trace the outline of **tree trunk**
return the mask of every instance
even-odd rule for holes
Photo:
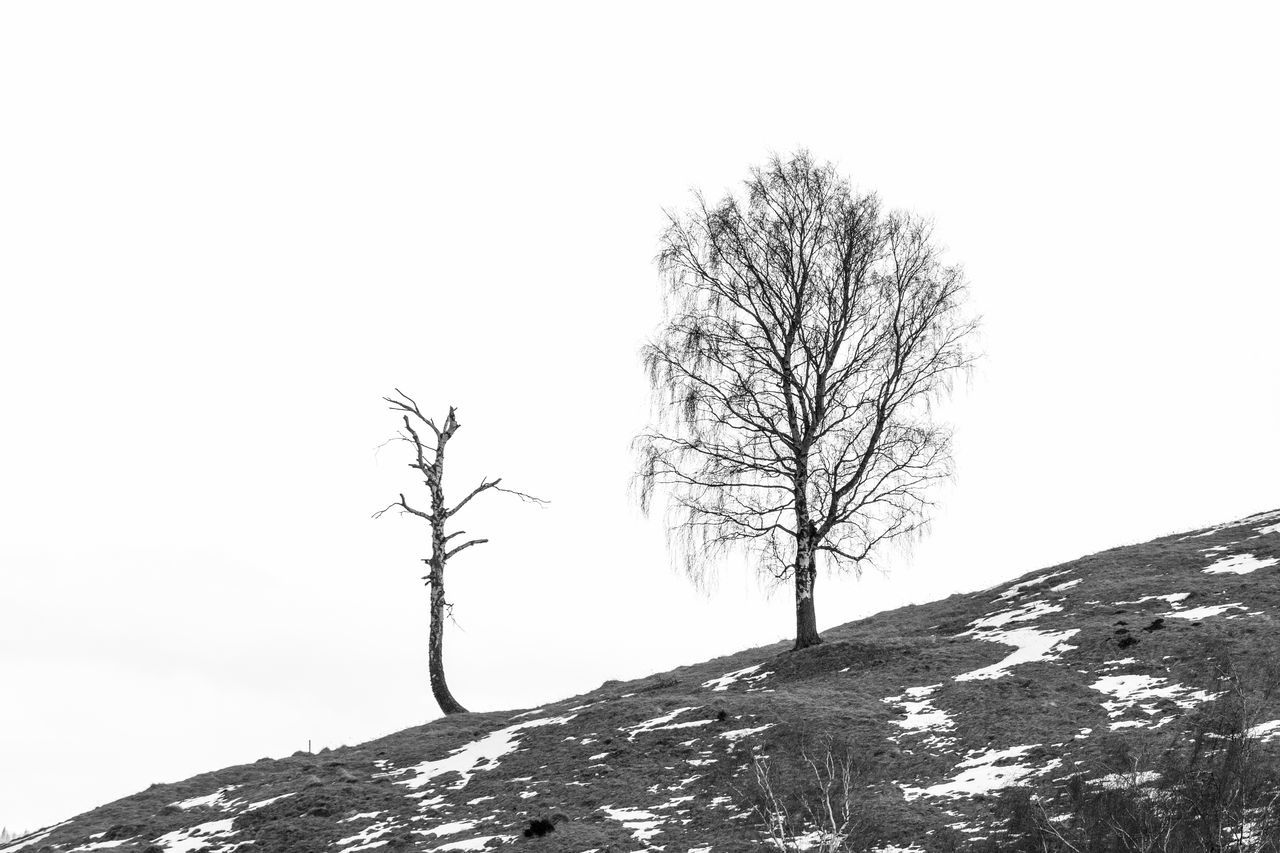
[[[817,629],[814,599],[814,589],[816,578],[816,558],[813,541],[806,537],[798,539],[796,563],[794,569],[794,576],[796,595],[796,638],[794,650],[801,650],[821,643],[822,641]]]
[[[443,565],[436,565],[434,560],[429,576],[430,582],[429,672],[432,693],[442,712],[447,715],[459,713],[466,713],[466,709],[452,696],[446,681],[443,662],[443,622],[445,615],[445,597],[443,585]]]

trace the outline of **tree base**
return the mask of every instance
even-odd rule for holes
[[[822,637],[815,635],[808,637],[798,637],[792,651],[798,651],[818,645],[823,643]]]

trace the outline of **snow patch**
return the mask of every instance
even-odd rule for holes
[[[1233,608],[1242,610],[1246,610],[1240,602],[1217,605],[1212,605],[1186,610],[1171,611],[1160,616],[1197,621],[1219,615]]]
[[[391,817],[381,822],[370,825],[358,833],[338,840],[335,844],[341,848],[340,853],[351,853],[379,846],[387,842],[378,840],[397,826],[395,818]],[[368,814],[381,814],[380,813],[366,813]]]
[[[648,811],[638,808],[618,807],[610,806],[601,807],[601,811],[605,812],[609,818],[622,823],[624,828],[632,830],[632,836],[638,840],[644,841],[661,832],[660,826],[664,823],[664,819]]]
[[[754,675],[765,664],[761,663],[728,673],[702,683],[702,687],[711,689],[715,692],[725,691],[736,682],[741,681],[752,684],[761,680],[772,674],[771,670]]]
[[[463,788],[477,772],[495,769],[501,758],[519,747],[518,734],[525,730],[550,725],[562,725],[573,719],[576,715],[531,720],[500,729],[455,750],[445,758],[421,763],[415,766],[385,774],[390,775],[414,774],[411,778],[400,780],[396,783],[415,789],[422,788],[435,777],[450,772],[458,772],[463,778],[451,788],[455,790]]]
[[[1249,737],[1254,738],[1261,739],[1263,743],[1268,743],[1280,737],[1280,719],[1274,720],[1251,727],[1247,733]]]
[[[251,803],[244,808],[245,812],[255,811],[279,801],[296,795],[296,792],[279,795]]]
[[[955,767],[960,773],[948,781],[925,788],[903,787],[903,793],[907,800],[913,800],[922,796],[954,798],[986,794],[999,789],[1015,786],[1028,777],[1045,772],[1058,766],[1061,760],[1055,759],[1039,767],[1028,767],[1017,763],[1003,764],[998,762],[1011,762],[1024,756],[1040,745],[1032,744],[975,753]]]
[[[1167,602],[1170,607],[1178,608],[1181,602],[1191,595],[1186,592],[1163,595],[1151,595],[1145,596],[1134,601],[1127,601],[1115,602],[1118,605],[1140,604],[1150,601],[1154,601],[1158,600]]]
[[[1101,787],[1108,790],[1130,789],[1156,783],[1160,778],[1160,773],[1153,771],[1136,771],[1127,773],[1114,773],[1100,778],[1098,782]]]
[[[1180,709],[1187,710],[1215,698],[1215,694],[1174,683],[1168,683],[1166,679],[1142,674],[1104,676],[1091,685],[1091,689],[1107,694],[1113,699],[1100,703],[1113,721],[1110,725],[1111,730],[1146,727],[1150,720],[1117,720],[1132,711],[1139,711],[1149,718],[1160,714],[1159,703],[1165,701],[1171,702]]]
[[[482,836],[475,838],[450,842],[432,848],[433,853],[437,851],[481,851],[497,838],[503,845],[516,839],[515,835],[499,835]]]
[[[221,849],[223,843],[236,832],[233,828],[234,817],[221,820],[208,822],[167,833],[155,839],[153,843],[164,848],[169,853],[189,853],[209,846],[215,851]]]
[[[1203,570],[1204,573],[1215,574],[1229,573],[1240,574],[1246,574],[1264,568],[1280,564],[1280,558],[1258,558],[1248,552],[1224,557]]]
[[[90,853],[94,851],[113,848],[132,842],[134,838],[117,839],[119,840],[94,842],[79,846],[71,849],[68,853]]]
[[[210,794],[191,798],[170,804],[172,806],[184,810],[202,807],[217,807],[224,810],[234,801],[226,799],[226,795],[238,787],[233,785],[221,788]]]
[[[727,740],[732,744],[743,738],[762,732],[773,727],[774,724],[766,724],[758,727],[738,729],[722,732],[719,737]]]
[[[1013,585],[998,596],[999,600],[1007,600],[1016,596],[1026,589],[1041,584],[1050,579],[1056,577],[1069,573],[1073,569],[1066,569],[1041,575]]]
[[[1034,601],[1024,605],[995,613],[969,623],[972,627],[968,633],[994,629],[1013,622],[1031,621],[1048,614],[1061,611],[1062,607],[1042,601]]]
[[[430,829],[416,831],[422,834],[429,834],[437,836],[451,835],[470,830],[475,828],[477,821],[473,820],[462,820],[446,823]]]
[[[1064,652],[1072,650],[1074,646],[1066,645],[1066,641],[1079,632],[1079,628],[1059,631],[1044,631],[1034,628],[1020,628],[1007,631],[991,631],[978,636],[982,640],[1016,647],[1015,651],[997,663],[956,676],[955,681],[998,679],[1009,674],[1012,667],[1026,663],[1058,660]]]
[[[883,702],[900,707],[906,714],[906,718],[889,720],[891,724],[902,728],[904,732],[921,733],[949,731],[954,728],[954,722],[947,712],[933,706],[930,696],[943,685],[939,684],[909,688],[899,696],[884,698]],[[951,739],[932,736],[924,742],[929,745],[942,745]],[[896,743],[897,737],[891,737]]]
[[[710,719],[678,723],[671,722],[676,717],[685,712],[696,710],[702,706],[688,706],[678,708],[664,715],[640,722],[636,725],[622,728],[621,731],[628,733],[628,739],[633,740],[640,734],[650,731],[677,729],[701,726],[711,723]]]

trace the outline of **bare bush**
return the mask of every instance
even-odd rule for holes
[[[852,750],[838,748],[832,738],[826,736],[813,748],[802,748],[798,757],[780,763],[758,754],[753,757],[752,767],[755,790],[748,797],[766,840],[780,851],[815,851],[819,853],[854,853],[870,849],[878,834],[868,795],[872,782],[865,765],[856,759]]]

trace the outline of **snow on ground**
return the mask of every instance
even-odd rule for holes
[[[397,827],[397,821],[394,816],[380,822],[372,824],[358,833],[338,840],[335,845],[342,849],[338,853],[351,853],[383,845],[385,842],[379,839]]]
[[[1082,582],[1082,579],[1079,578],[1061,583],[1050,588],[1050,592],[1062,592],[1072,588]]]
[[[806,833],[787,838],[784,845],[786,849],[794,849],[800,851],[807,851],[816,846],[823,845],[823,841],[830,841],[830,833],[820,830],[813,830]]]
[[[167,833],[155,839],[154,844],[165,849],[167,853],[188,853],[208,847],[215,851],[220,850],[225,842],[236,832],[233,828],[234,817],[221,820],[208,822]]]
[[[1265,744],[1280,738],[1280,719],[1274,720],[1251,727],[1247,733],[1249,737],[1261,739]]]
[[[1263,526],[1255,529],[1255,533],[1261,535],[1265,535],[1277,533],[1280,533],[1280,522]]]
[[[1075,649],[1065,642],[1079,632],[1079,628],[1056,631],[1046,631],[1027,627],[1003,631],[987,631],[976,635],[978,639],[1016,647],[1015,651],[997,663],[956,676],[957,681],[997,679],[1009,674],[1012,667],[1025,663],[1058,660],[1063,652]]]
[[[191,798],[170,804],[174,807],[185,810],[201,807],[216,807],[226,810],[234,800],[227,799],[226,795],[238,787],[233,785],[221,788],[210,794]]]
[[[431,829],[419,830],[414,831],[423,834],[428,834],[438,836],[451,835],[470,830],[475,828],[477,820],[459,820],[445,823]]]
[[[719,737],[727,740],[732,744],[741,739],[764,731],[773,727],[774,724],[770,723],[758,727],[733,730],[720,733]]]
[[[1117,605],[1124,605],[1141,604],[1150,601],[1161,600],[1167,602],[1170,607],[1176,608],[1180,607],[1180,603],[1191,595],[1186,592],[1163,595],[1152,595],[1144,596],[1134,601],[1124,601],[1116,602]]]
[[[1109,661],[1105,661],[1099,668],[1106,671],[1132,665],[1138,662],[1136,658],[1129,657],[1127,658]]]
[[[1280,564],[1280,558],[1266,558],[1260,559],[1249,553],[1243,553],[1222,558],[1203,570],[1204,573],[1213,574],[1231,573],[1238,574],[1247,574],[1256,570]]]
[[[1010,623],[1032,621],[1042,616],[1061,611],[1063,607],[1038,600],[1016,607],[994,613],[970,623],[971,627],[967,634],[998,628]]]
[[[91,842],[71,849],[66,853],[92,853],[95,851],[114,848],[136,840],[131,837],[110,841]]]
[[[609,818],[622,823],[623,827],[632,831],[633,837],[640,841],[644,841],[661,832],[660,826],[664,823],[664,819],[656,814],[639,808],[617,807],[610,805],[601,807],[601,811],[605,812]]]
[[[246,804],[244,800],[238,797],[229,797],[230,792],[237,790],[239,786],[232,785],[223,787],[210,794],[191,798],[170,804],[170,806],[185,810],[197,808],[216,808],[225,813],[235,810],[239,813],[253,811],[296,794],[289,793]]]
[[[725,691],[736,682],[741,681],[754,684],[772,674],[771,671],[755,674],[764,664],[757,664],[738,670],[734,671],[702,683],[702,687],[711,689],[716,692]]]
[[[1076,648],[1065,644],[1066,640],[1078,633],[1080,629],[1070,629],[1059,631],[1046,631],[1029,627],[1001,630],[1005,625],[1035,620],[1043,616],[1062,611],[1062,607],[1040,600],[1028,603],[991,614],[970,623],[971,627],[959,636],[971,636],[980,640],[1014,646],[1016,650],[998,663],[959,675],[957,681],[997,679],[1007,675],[1012,667],[1020,664],[1041,661],[1057,660],[1063,652]],[[1016,585],[1013,589],[1028,586],[1071,570],[1065,570]]]
[[[1155,783],[1160,779],[1160,773],[1153,771],[1136,771],[1128,773],[1114,773],[1100,778],[1098,782],[1102,788],[1109,790],[1130,789]]]
[[[1169,617],[1197,621],[1219,615],[1233,608],[1242,610],[1246,610],[1240,602],[1206,606],[1185,610],[1171,611],[1160,615],[1164,617]]]
[[[499,835],[482,836],[475,838],[449,842],[432,848],[433,853],[448,851],[482,851],[496,839],[502,844],[506,844],[516,839],[515,835]]]
[[[639,735],[649,731],[688,728],[701,726],[709,724],[712,720],[708,719],[677,723],[670,722],[677,716],[686,712],[696,710],[702,706],[689,706],[675,709],[664,715],[643,721],[633,726],[624,727],[619,731],[628,732],[628,740],[633,740]]]
[[[447,772],[458,772],[463,778],[451,788],[457,790],[465,787],[476,772],[492,770],[498,766],[500,758],[515,750],[519,745],[518,734],[524,730],[549,725],[561,725],[573,719],[575,715],[530,720],[500,729],[455,750],[445,758],[424,762],[415,766],[387,773],[387,776],[413,774],[410,778],[397,780],[397,784],[416,789],[424,787],[434,778]]]
[[[1166,679],[1143,674],[1105,675],[1091,685],[1090,688],[1114,697],[1101,703],[1113,721],[1110,726],[1112,730],[1146,726],[1148,721],[1140,720],[1123,721],[1118,719],[1133,711],[1138,711],[1152,718],[1162,713],[1158,703],[1165,701],[1173,702],[1180,709],[1187,710],[1215,698],[1215,694],[1174,683],[1168,683]],[[1154,724],[1158,727],[1170,718],[1166,718]]]
[[[251,803],[242,810],[248,812],[263,808],[276,802],[296,795],[296,792],[279,795]]]
[[[1003,600],[1007,600],[1016,596],[1026,589],[1040,584],[1052,578],[1060,576],[1069,573],[1073,569],[1066,569],[1055,572],[1044,574],[1013,585],[1003,592],[999,594],[998,599]]]
[[[1062,763],[1056,759],[1036,767],[1030,767],[1015,763],[1001,765],[997,762],[1011,762],[1024,756],[1039,745],[1032,744],[1011,747],[1000,750],[978,751],[955,766],[960,772],[950,780],[925,788],[903,787],[902,791],[907,800],[913,800],[922,796],[937,797],[966,797],[989,793],[999,789],[1015,786],[1028,777],[1049,771]]]
[[[943,685],[939,684],[909,688],[901,695],[882,699],[883,702],[900,707],[906,714],[905,719],[894,719],[889,722],[903,729],[904,733],[928,733],[948,731],[954,728],[954,722],[947,712],[933,706],[931,695]],[[932,746],[940,746],[950,742],[950,739],[931,734],[923,743]],[[897,737],[890,737],[891,740],[897,741]]]

